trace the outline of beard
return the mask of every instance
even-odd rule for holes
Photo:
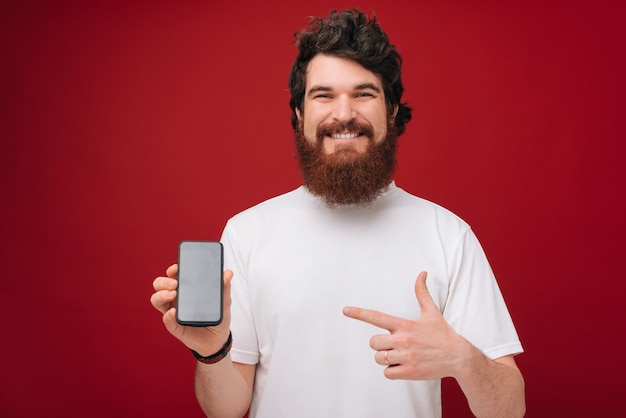
[[[368,206],[385,191],[392,180],[396,165],[396,151],[398,134],[391,121],[388,121],[386,136],[381,142],[375,143],[373,137],[373,130],[371,125],[352,121],[348,123],[341,123],[320,125],[317,130],[315,143],[306,139],[304,135],[302,121],[298,126],[295,133],[295,139],[298,158],[305,186],[311,193],[321,198],[330,206],[347,205]],[[368,138],[367,151],[361,153],[349,146],[339,148],[329,155],[324,152],[323,145],[324,137],[330,134],[343,131],[360,132]]]

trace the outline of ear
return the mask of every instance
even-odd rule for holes
[[[391,126],[395,126],[396,117],[399,109],[399,105],[395,105],[391,114],[389,115],[388,122],[390,125]]]
[[[296,115],[299,122],[302,122],[302,118],[300,110],[297,106],[295,109],[295,111]]]

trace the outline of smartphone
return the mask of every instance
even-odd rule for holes
[[[184,325],[202,327],[218,325],[222,322],[223,304],[223,247],[220,242],[210,241],[180,241],[178,248],[178,288],[176,300],[176,319],[179,324]]]

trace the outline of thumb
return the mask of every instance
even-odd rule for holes
[[[424,312],[434,307],[437,309],[435,304],[430,294],[426,285],[427,272],[423,271],[418,275],[415,285],[415,294],[420,307],[421,311]]]
[[[225,270],[224,273],[224,300],[223,298],[224,304],[224,309],[226,309],[230,310],[231,304],[232,304],[231,291],[231,282],[234,274],[232,270]]]

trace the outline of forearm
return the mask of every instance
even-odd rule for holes
[[[522,417],[525,413],[525,405],[524,382],[522,375],[511,356],[496,360],[489,359],[477,349],[473,345],[470,349],[470,359],[462,369],[456,379],[467,399],[470,409],[475,416],[480,418],[495,417],[501,418],[514,417]]]
[[[202,409],[207,417],[230,418],[242,418],[250,406],[252,391],[251,382],[247,382],[243,375],[236,369],[231,359],[230,354],[227,357],[215,364],[208,364],[198,363],[195,375],[195,391],[197,399]]]

